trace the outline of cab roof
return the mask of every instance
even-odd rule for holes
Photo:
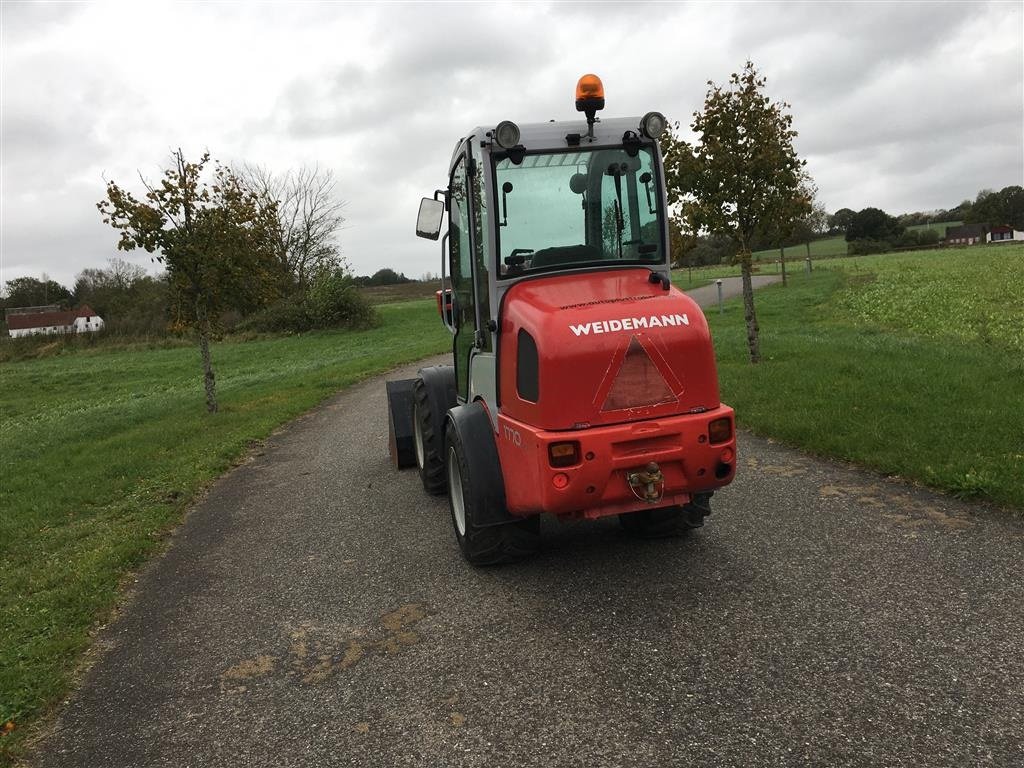
[[[623,136],[626,131],[634,131],[644,143],[650,142],[640,132],[641,117],[629,117],[598,119],[594,124],[594,139],[591,143],[586,137],[588,130],[586,118],[581,114],[579,119],[571,120],[518,124],[520,131],[520,143],[528,151],[549,150],[562,150],[571,148],[566,139],[567,134],[579,134],[581,138],[578,149],[585,149],[591,147],[621,145]],[[454,163],[465,140],[471,137],[475,140],[486,140],[486,134],[494,129],[494,125],[476,127],[457,145],[453,154]],[[498,145],[492,145],[491,150],[495,149]]]

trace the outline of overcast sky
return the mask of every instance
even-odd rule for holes
[[[70,287],[78,271],[117,255],[115,231],[101,223],[95,204],[103,194],[105,176],[138,191],[138,171],[154,180],[179,145],[193,159],[207,149],[222,162],[249,161],[279,171],[316,163],[335,172],[348,223],[339,240],[354,271],[365,275],[387,265],[412,277],[438,271],[438,246],[413,236],[418,199],[443,185],[455,140],[479,124],[575,119],[574,86],[581,73],[596,72],[606,85],[606,116],[630,116],[656,109],[685,124],[702,105],[708,79],[721,83],[749,57],[768,79],[768,95],[791,103],[799,153],[806,159],[827,210],[878,206],[893,214],[951,206],[983,189],[1024,183],[1024,22],[1021,1],[981,3],[459,3],[25,3],[2,0],[2,182],[0,218],[1,280],[45,273]],[[151,269],[148,253],[134,252],[126,257]]]

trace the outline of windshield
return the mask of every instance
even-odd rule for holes
[[[532,271],[605,262],[654,264],[663,262],[661,235],[661,197],[654,175],[652,149],[641,147],[634,157],[621,148],[526,155],[518,166],[508,157],[495,162],[497,225],[500,275],[507,278]]]

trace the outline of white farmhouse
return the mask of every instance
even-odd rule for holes
[[[56,309],[48,309],[44,311],[34,311],[36,308],[28,308],[24,311],[13,309],[7,311],[6,318],[10,337],[15,338],[36,334],[54,334],[92,332],[100,331],[104,325],[103,319],[88,305],[83,305],[75,310],[67,311]]]
[[[1024,232],[1017,230],[1010,226],[995,226],[987,234],[986,238],[987,242],[994,243],[1017,241],[1017,242],[1024,241]]]

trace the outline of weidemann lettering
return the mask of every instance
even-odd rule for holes
[[[651,328],[675,326],[689,326],[689,320],[687,314],[674,314],[670,315],[655,315],[608,320],[568,326],[577,337],[592,334],[599,334],[622,331],[628,331]]]

